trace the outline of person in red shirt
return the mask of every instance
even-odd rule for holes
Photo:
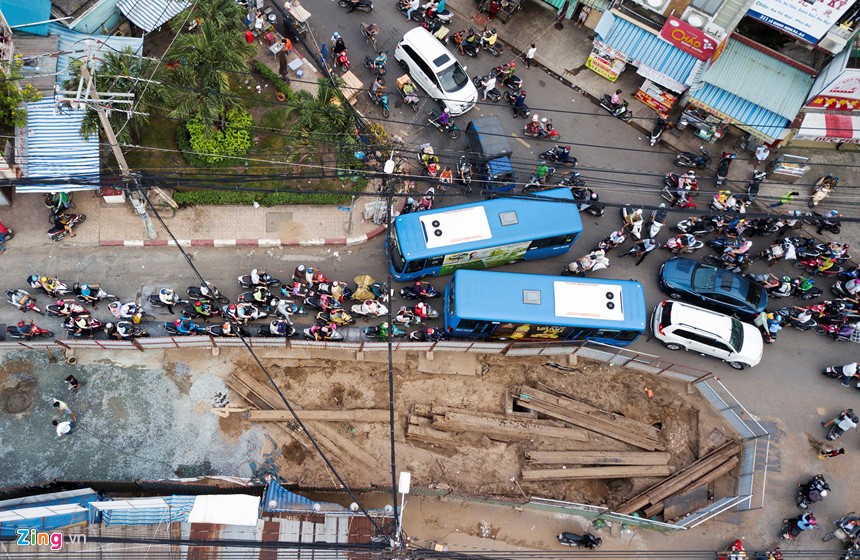
[[[4,244],[9,236],[10,230],[0,221],[0,254],[2,254],[5,250]]]

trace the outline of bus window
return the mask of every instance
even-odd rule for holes
[[[613,330],[604,329],[600,330],[595,330],[590,336],[590,338],[617,339],[615,338],[621,333],[617,330]]]
[[[615,338],[615,340],[622,341],[630,342],[634,340],[638,337],[638,333],[634,331],[621,331]]]
[[[535,240],[529,245],[528,250],[538,249],[555,246],[566,245],[570,245],[573,241],[573,236],[568,234]]]
[[[401,253],[397,237],[395,228],[391,228],[391,233],[390,240],[388,245],[392,267],[398,273],[402,272],[405,264],[405,261]]]
[[[442,265],[444,261],[444,256],[438,256],[436,257],[428,258],[426,266],[428,268],[438,267]]]
[[[406,268],[407,273],[420,271],[425,268],[425,259],[416,259],[407,263]]]

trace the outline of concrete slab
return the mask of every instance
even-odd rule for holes
[[[434,352],[431,357],[424,353],[420,354],[416,368],[416,371],[423,373],[474,376],[478,376],[481,370],[481,366],[477,356],[469,354],[460,353]]]

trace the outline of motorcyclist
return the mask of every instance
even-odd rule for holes
[[[256,268],[251,271],[250,276],[251,284],[257,286],[257,285],[266,286],[271,278],[265,270]]]
[[[752,241],[747,238],[739,238],[737,245],[733,248],[728,248],[725,253],[727,258],[735,260],[739,257],[748,253],[752,246]]]
[[[534,114],[531,120],[525,125],[526,133],[536,138],[539,134],[539,116],[536,114]]]
[[[187,318],[179,318],[174,321],[174,325],[177,331],[181,334],[190,334],[197,329],[197,325],[194,324],[191,319],[186,317]]]
[[[377,103],[383,94],[385,89],[386,89],[382,78],[378,76],[374,81],[371,86],[371,93],[374,99]]]
[[[470,162],[466,158],[462,158],[459,165],[458,169],[460,181],[464,183],[470,180],[472,175],[472,167]]]
[[[439,160],[438,156],[435,155],[434,150],[431,146],[425,145],[422,149],[421,161],[425,168],[429,166],[431,162],[432,163],[437,163],[438,165]]]
[[[255,301],[261,303],[267,303],[271,296],[271,292],[269,290],[266,286],[261,285],[255,287],[252,292],[252,296]]]
[[[857,278],[853,278],[843,283],[844,290],[850,295],[856,297],[860,296],[860,282]]]
[[[78,316],[73,319],[72,324],[74,326],[76,335],[80,335],[85,331],[91,328],[91,321],[89,317],[85,316]]]
[[[212,308],[209,302],[205,300],[199,300],[194,302],[194,311],[199,315],[205,317],[211,316],[212,312]]]
[[[104,326],[103,330],[106,335],[112,338],[121,340],[123,338],[118,334],[116,325],[111,322],[107,322]]]
[[[167,288],[163,288],[159,290],[158,298],[160,302],[165,305],[165,306],[171,314],[174,313],[173,306],[174,304],[178,303],[180,298],[178,296],[172,289]]]
[[[547,136],[551,129],[551,125],[547,117],[540,118],[538,125],[538,134],[540,137]]]
[[[236,315],[236,320],[241,323],[246,324],[253,319],[256,314],[256,310],[252,304],[248,303],[239,303],[236,307],[235,311]]]
[[[805,512],[800,518],[797,523],[798,528],[803,531],[814,528],[816,525],[816,520],[811,512]]]
[[[620,96],[623,90],[619,89],[615,91],[615,93],[611,96],[610,100],[610,104],[613,110],[617,109],[618,105],[620,101]]]
[[[464,39],[460,42],[460,48],[461,54],[465,54],[465,49],[473,50],[477,50],[479,46],[478,44],[479,38],[475,32],[473,28],[469,28]]]
[[[517,107],[521,107],[525,106],[526,93],[525,90],[520,90],[513,99],[514,99],[514,105]]]
[[[414,319],[415,321],[416,317],[412,310],[410,310],[407,306],[403,306],[399,309],[394,321],[409,325]]]
[[[567,161],[570,155],[571,150],[571,146],[556,146],[555,151],[555,157],[558,162],[563,162]]]
[[[380,70],[380,71],[384,70],[385,66],[387,62],[387,56],[384,51],[378,51],[377,56],[373,60],[372,64],[374,68]]]
[[[133,333],[132,325],[126,321],[120,321],[116,326],[116,333],[120,339],[126,339],[131,337]]]
[[[342,36],[338,32],[334,32],[331,38],[332,45],[332,49],[333,57],[337,57],[342,51],[346,50],[346,46]]]
[[[540,161],[536,167],[533,172],[533,174],[541,184],[544,182],[549,172],[549,169],[547,165],[544,161]]]
[[[697,181],[696,176],[694,171],[691,170],[686,173],[679,175],[677,182],[679,192],[681,189],[688,190],[695,189],[697,186]]]
[[[217,289],[215,285],[208,282],[204,282],[200,287],[200,291],[202,295],[208,297],[212,296]]]
[[[51,193],[52,201],[52,213],[58,214],[73,206],[69,193],[65,192],[55,192]]]
[[[39,281],[40,286],[48,295],[55,295],[54,293],[58,286],[58,280],[55,278],[49,278],[45,276],[40,276]]]
[[[232,327],[229,321],[225,321],[221,327],[221,331],[222,336],[237,336],[237,333],[233,331]]]
[[[135,314],[139,311],[137,304],[133,302],[129,302],[120,306],[119,310],[119,314],[120,318],[129,319],[133,318]]]
[[[61,315],[67,316],[71,314],[75,310],[81,311],[84,309],[76,305],[72,300],[57,300],[56,303],[57,309],[57,313]]]
[[[436,120],[443,129],[449,127],[451,122],[450,110],[446,107],[439,115]]]
[[[415,89],[415,87],[411,81],[407,81],[402,84],[401,90],[404,95],[404,102],[408,104],[413,104],[418,102],[419,98]]]
[[[33,321],[26,322],[21,320],[17,325],[17,330],[19,334],[25,337],[32,337],[36,331],[36,327]]]
[[[379,315],[381,311],[381,306],[378,301],[370,299],[363,302],[361,308],[363,314],[368,315]]]
[[[415,316],[421,320],[426,320],[428,317],[429,307],[426,303],[419,301],[414,307],[413,312]]]
[[[485,29],[481,36],[480,43],[482,47],[493,47],[497,39],[497,32],[495,28]]]
[[[427,282],[415,281],[412,287],[413,292],[419,297],[426,296],[430,293],[430,284]]]
[[[23,290],[15,289],[12,293],[10,297],[12,304],[19,308],[23,308],[31,298],[29,294]]]
[[[380,340],[387,340],[389,336],[390,332],[390,326],[388,322],[384,322],[379,325],[377,330],[377,334]]]
[[[321,341],[330,339],[336,329],[336,325],[332,324],[327,324],[322,326],[314,326],[311,330],[316,341]]]
[[[269,326],[270,333],[276,336],[286,336],[288,323],[285,319],[272,320]]]
[[[516,68],[516,63],[512,61],[511,63],[502,65],[499,69],[499,79],[502,84],[506,84],[514,75]]]

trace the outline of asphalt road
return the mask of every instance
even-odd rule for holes
[[[814,334],[785,330],[774,345],[766,347],[763,362],[752,370],[738,372],[717,361],[689,353],[672,353],[644,335],[631,348],[701,369],[714,371],[753,413],[776,422],[790,436],[783,441],[797,447],[805,432],[820,440],[823,432],[818,422],[857,402],[857,390],[844,388],[819,374],[822,365],[854,361],[858,349],[851,344],[834,342]],[[618,120],[601,115],[601,109],[584,97],[536,69],[520,71],[526,82],[530,106],[557,109],[548,112],[563,136],[595,145],[576,149],[581,171],[607,203],[658,204],[661,181],[658,175],[671,170],[671,154],[650,149],[640,133]],[[143,286],[170,286],[181,289],[197,281],[176,248],[114,249],[76,249],[66,247],[59,253],[54,246],[33,250],[25,261],[8,259],[0,272],[0,283],[5,289],[26,287],[23,280],[31,273],[52,274],[69,283],[76,281],[101,282],[106,289],[128,300],[137,296]],[[319,267],[331,278],[346,280],[364,272],[380,279],[388,274],[381,238],[356,247],[260,249],[251,250],[196,248],[189,253],[198,269],[234,299],[241,292],[234,279],[255,267],[265,267],[273,276],[287,278],[299,262]],[[380,42],[391,58],[397,38],[410,27],[389,2],[379,3],[373,14],[348,14],[333,1],[314,3],[312,23],[317,36],[326,40],[335,29],[345,37],[357,75],[368,80],[371,74],[358,64],[371,51],[360,36],[360,21],[377,21],[383,29]],[[566,263],[590,250],[598,241],[621,225],[618,209],[610,207],[602,218],[583,216],[585,231],[568,257],[514,265],[501,269],[554,275]],[[390,120],[391,130],[413,146],[429,141],[453,164],[465,146],[465,138],[451,143],[430,126],[421,126],[425,114],[394,106]],[[457,121],[461,128],[478,114],[498,114],[511,137],[515,164],[523,177],[534,166],[537,154],[549,146],[521,136],[522,120],[512,119],[507,106],[481,105]],[[668,255],[660,251],[635,268],[633,259],[619,259],[610,253],[611,268],[598,276],[642,280],[650,308],[663,298],[656,285],[657,268]],[[857,486],[850,490],[846,479],[841,491],[831,494],[824,509],[830,519],[856,507]],[[792,483],[815,472],[816,463],[810,449],[800,450],[803,461],[781,466]],[[486,71],[507,59],[482,55],[479,59],[462,59],[470,74]],[[23,315],[8,305],[0,307],[0,320],[6,324],[18,321]],[[794,490],[789,486],[771,485],[768,494],[788,502]],[[38,317],[36,323],[60,332],[58,320]],[[842,443],[856,453],[858,434],[849,433]],[[777,505],[773,525],[794,507]],[[439,205],[466,201],[462,195],[440,200]],[[358,105],[372,117],[381,117],[372,106]],[[775,271],[794,274],[795,270],[781,263]],[[732,172],[739,179],[750,171],[739,167]],[[703,190],[713,189],[706,173],[702,180]],[[758,251],[768,243],[756,237],[754,251]],[[103,308],[96,316],[108,320],[108,311]],[[829,294],[829,281],[820,281],[821,287]],[[657,239],[665,242],[669,229],[665,229]],[[673,215],[670,226],[683,216]],[[43,305],[49,298],[37,295]],[[597,171],[611,167],[618,172]],[[789,470],[797,469],[796,481]],[[752,270],[764,270],[759,263]],[[441,288],[444,279],[434,282]]]

